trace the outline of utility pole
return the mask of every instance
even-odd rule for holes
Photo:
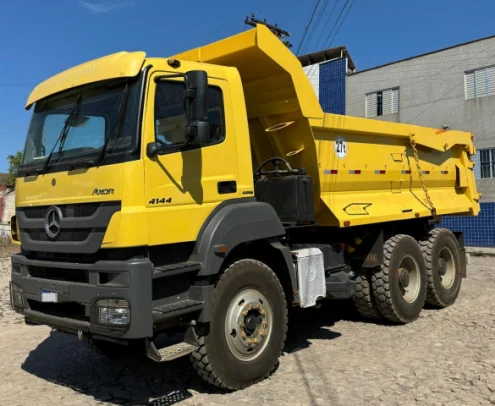
[[[245,24],[255,27],[258,24],[264,25],[268,28],[289,48],[293,46],[286,38],[290,37],[290,33],[280,28],[279,28],[277,24],[272,25],[272,24],[267,23],[266,18],[262,21],[256,18],[254,13],[252,14],[250,19],[247,15],[245,18]]]

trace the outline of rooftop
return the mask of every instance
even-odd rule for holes
[[[491,36],[485,37],[477,39],[447,47],[432,51],[399,60],[387,63],[370,68],[358,71],[351,73],[354,75],[372,70],[403,62],[422,57],[430,55],[448,50],[462,46],[468,45],[474,43],[489,39],[495,38],[495,34]]]
[[[338,46],[340,47],[330,48],[325,50],[319,51],[303,55],[297,57],[301,63],[303,67],[335,59],[344,57],[348,59],[348,66],[350,70],[354,71],[356,68],[345,46]]]

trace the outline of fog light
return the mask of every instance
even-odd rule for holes
[[[102,324],[113,325],[117,325],[121,326],[126,325],[130,323],[130,311],[129,304],[126,300],[120,299],[101,299],[103,300],[98,300],[95,304],[98,310],[98,323]]]
[[[22,291],[19,287],[14,284],[11,283],[11,306],[15,311],[15,308],[23,308],[23,302]]]

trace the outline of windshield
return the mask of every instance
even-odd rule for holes
[[[59,167],[78,161],[98,158],[106,141],[111,137],[105,152],[108,158],[104,160],[104,164],[120,162],[137,152],[138,143],[137,126],[137,107],[138,91],[137,80],[130,85],[127,97],[125,95],[126,82],[120,80],[102,83],[74,90],[45,99],[36,103],[27,136],[21,169],[23,168],[42,167],[53,149],[53,153],[49,163],[51,168],[58,167],[58,171],[64,169]],[[79,110],[70,122],[65,140],[61,145],[60,136],[67,120],[79,99]],[[119,106],[124,97],[126,102],[121,122],[119,127]],[[113,134],[116,128],[120,129],[117,133]]]

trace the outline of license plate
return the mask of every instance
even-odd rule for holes
[[[58,296],[57,292],[56,292],[44,290],[41,293],[41,301],[43,302],[47,302],[56,303],[58,300]]]

